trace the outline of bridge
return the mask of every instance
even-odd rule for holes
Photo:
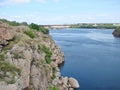
[[[70,28],[70,25],[41,25],[45,28],[50,29],[59,29],[66,28]]]

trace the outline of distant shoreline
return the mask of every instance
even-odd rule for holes
[[[74,28],[77,29],[99,29],[103,30],[106,29],[110,30],[113,29],[114,30],[116,28],[108,28],[110,29],[106,28]],[[75,29],[73,28],[51,28],[48,30],[56,30],[67,29],[65,30],[70,29]]]
[[[71,28],[84,28],[97,29],[117,29],[115,28],[120,27],[120,25],[118,22],[117,24],[111,23],[104,23],[100,24],[102,23],[98,24],[100,23],[96,24],[90,24],[85,23],[81,24],[70,24],[66,25],[68,24],[58,25],[41,25],[45,28],[50,29],[58,29]]]

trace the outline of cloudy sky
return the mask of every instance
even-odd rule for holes
[[[21,22],[26,21],[29,23],[33,22],[39,24],[61,24],[86,23],[120,23],[120,0],[0,0],[0,18],[3,18],[14,21],[14,20],[17,21]]]

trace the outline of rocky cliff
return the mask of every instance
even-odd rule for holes
[[[119,27],[115,29],[112,34],[117,37],[120,37],[120,27]]]
[[[59,47],[58,47],[52,39],[50,35],[46,34],[44,34],[35,30],[31,30],[28,26],[14,26],[14,27],[2,22],[0,22],[0,90],[64,90],[68,89],[73,90],[73,88],[79,88],[79,85],[76,79],[73,78],[63,77],[60,75],[60,70],[58,66],[64,62],[64,56],[63,51],[62,53]]]

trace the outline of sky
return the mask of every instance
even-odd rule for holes
[[[25,21],[29,23],[35,23],[43,25],[60,24],[68,24],[87,23],[120,23],[120,0],[0,0],[0,19],[5,19],[13,21],[23,22]]]

